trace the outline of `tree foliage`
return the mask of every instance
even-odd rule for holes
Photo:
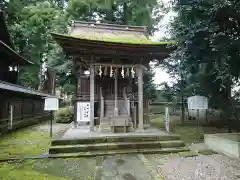
[[[176,0],[173,4],[173,9],[178,13],[171,25],[171,32],[173,40],[176,42],[177,50],[172,55],[170,59],[172,61],[165,62],[170,72],[175,75],[183,74],[185,85],[182,90],[186,92],[186,95],[197,94],[208,96],[212,107],[216,107],[231,113],[235,100],[231,93],[232,90],[239,78],[240,68],[239,70],[240,64],[239,58],[240,54],[240,42],[239,38],[240,32],[239,26],[240,20],[240,2],[237,0],[214,0],[210,1],[206,0],[195,1],[185,0]]]
[[[155,26],[159,21],[163,15],[163,4],[155,0],[144,1],[140,0],[67,0],[16,0],[4,1],[0,1],[1,6],[5,8],[7,12],[7,21],[12,38],[17,51],[26,58],[35,63],[35,66],[23,67],[20,71],[20,83],[23,85],[34,88],[40,88],[41,74],[41,70],[42,64],[52,67],[57,76],[57,86],[64,92],[69,94],[75,91],[75,80],[72,70],[72,62],[69,58],[65,56],[61,49],[52,38],[51,32],[66,33],[67,31],[67,27],[71,22],[73,20],[87,20],[121,24],[138,25],[148,25],[149,35],[155,31]],[[152,81],[153,73],[151,73],[143,78],[145,83],[144,88],[145,92],[154,97],[154,90],[155,88]]]

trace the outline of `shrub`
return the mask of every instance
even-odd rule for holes
[[[54,120],[55,119],[57,123],[71,123],[73,120],[73,115],[74,115],[73,111],[73,107],[63,107],[65,108],[60,108],[55,114]]]

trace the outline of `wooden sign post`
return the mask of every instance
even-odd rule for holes
[[[200,124],[199,110],[206,110],[207,112],[208,106],[208,98],[203,96],[199,96],[195,95],[197,96],[188,97],[188,110],[197,110],[197,126],[201,125]]]
[[[58,98],[52,97],[50,98],[45,98],[44,110],[47,111],[51,111],[53,115],[53,111],[55,111],[59,109],[59,103]],[[51,117],[50,126],[50,137],[52,137],[52,119]]]
[[[167,132],[170,132],[170,121],[169,112],[169,108],[167,107],[165,107],[165,128]]]

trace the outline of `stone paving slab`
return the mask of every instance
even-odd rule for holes
[[[66,139],[79,138],[84,137],[82,138],[89,137],[98,137],[115,136],[127,136],[136,135],[134,136],[140,135],[138,136],[145,135],[157,135],[161,136],[165,135],[169,135],[169,134],[165,132],[158,129],[153,128],[149,128],[142,131],[138,131],[138,130],[134,132],[124,133],[113,133],[109,132],[105,133],[101,132],[90,132],[90,127],[88,126],[80,126],[76,128],[72,127],[62,136],[62,139]]]
[[[101,180],[151,180],[153,179],[151,175],[149,173],[145,166],[138,157],[138,155],[116,155],[114,156],[105,156],[103,160],[102,169],[102,173]]]

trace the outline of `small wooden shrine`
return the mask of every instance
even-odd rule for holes
[[[58,42],[65,52],[73,58],[77,80],[75,114],[75,122],[89,118],[91,131],[94,131],[96,126],[100,132],[113,131],[118,131],[118,129],[124,129],[124,131],[129,131],[135,128],[142,130],[146,122],[144,119],[144,108],[147,98],[143,93],[143,74],[149,70],[144,66],[153,60],[161,60],[167,57],[173,49],[167,48],[168,43],[154,42],[148,39],[146,27],[96,23],[75,21],[72,26],[68,35],[52,33],[54,39]]]

